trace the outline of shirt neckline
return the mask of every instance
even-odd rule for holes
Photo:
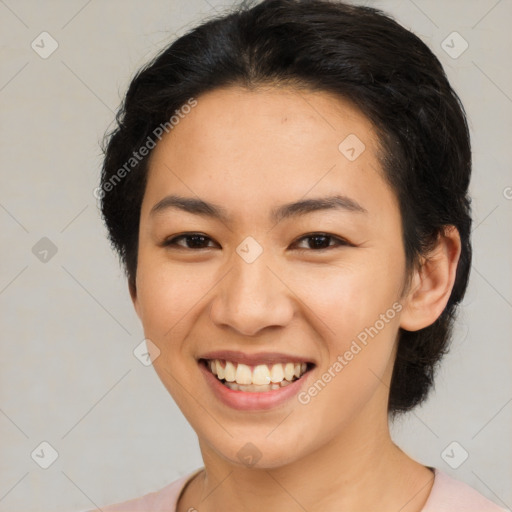
[[[204,465],[189,475],[182,477],[183,482],[179,491],[176,498],[174,505],[174,510],[177,511],[177,506],[179,501],[182,497],[186,488],[197,475],[205,469]],[[436,468],[428,466],[425,466],[428,470],[432,472],[433,483],[428,497],[425,503],[420,512],[422,512],[427,509],[431,501],[436,484],[438,480],[439,470]]]

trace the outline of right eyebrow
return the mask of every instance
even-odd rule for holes
[[[227,223],[229,220],[226,210],[222,206],[209,203],[198,198],[193,198],[174,195],[170,195],[165,197],[154,205],[151,209],[150,216],[156,215],[172,208],[181,210],[192,214],[212,217]]]

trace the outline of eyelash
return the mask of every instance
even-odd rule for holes
[[[295,244],[303,240],[312,239],[316,237],[321,237],[336,241],[336,245],[331,245],[318,249],[304,248],[296,249],[299,251],[307,251],[322,252],[336,247],[345,246],[354,246],[351,243],[337,236],[321,232],[315,232],[303,236],[292,243]],[[189,250],[198,250],[209,249],[212,247],[205,247],[195,248],[178,245],[177,241],[184,239],[195,237],[202,237],[200,238],[212,241],[209,237],[201,233],[193,233],[182,234],[164,241],[162,245],[165,247]]]

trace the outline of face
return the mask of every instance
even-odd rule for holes
[[[198,435],[203,450],[213,458],[238,464],[257,460],[259,468],[286,465],[348,440],[373,438],[387,422],[387,397],[398,331],[405,272],[400,213],[395,195],[383,178],[377,154],[377,140],[371,123],[349,103],[326,93],[273,88],[250,91],[233,87],[198,96],[197,105],[155,146],[149,163],[148,180],[141,210],[136,290],[131,294],[147,338],[154,344],[154,369]]]

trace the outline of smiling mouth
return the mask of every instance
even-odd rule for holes
[[[295,362],[253,365],[248,365],[227,360],[213,359],[200,359],[200,363],[204,365],[221,383],[230,389],[235,391],[252,392],[265,392],[280,389],[303,377],[315,365],[305,362]]]

